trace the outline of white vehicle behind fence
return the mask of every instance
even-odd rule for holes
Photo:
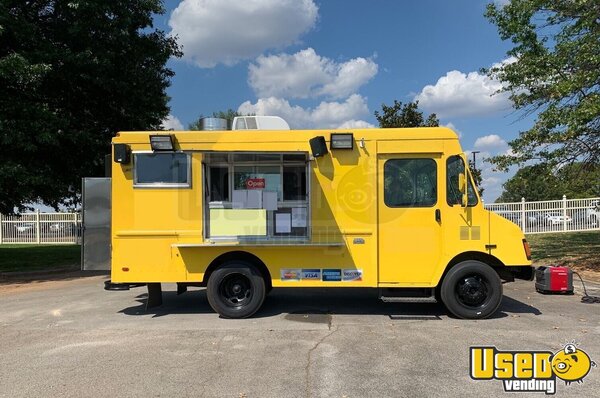
[[[558,225],[566,223],[571,223],[572,221],[571,217],[560,214],[562,213],[556,212],[549,212],[551,213],[546,213],[545,218],[546,225],[547,224],[554,225]]]

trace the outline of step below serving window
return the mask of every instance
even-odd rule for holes
[[[203,154],[206,202],[205,210],[205,237],[213,239],[229,239],[234,238],[259,239],[308,238],[309,203],[308,180],[307,181],[308,153],[239,153],[212,152]]]

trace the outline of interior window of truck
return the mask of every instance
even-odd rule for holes
[[[437,173],[435,160],[428,158],[420,158],[418,159],[391,159],[386,162],[384,166],[384,202],[389,207],[432,207],[437,201]]]
[[[210,169],[210,201],[230,201],[229,188],[229,174],[228,167],[218,166],[211,166]]]
[[[458,179],[460,173],[464,173],[465,165],[462,157],[457,155],[448,158],[447,163],[447,203],[450,205],[461,205],[461,194],[458,188]],[[475,188],[469,175],[468,182],[468,206],[474,206],[479,202],[475,193]]]
[[[306,166],[283,166],[283,197],[284,201],[290,200],[291,201],[306,200]]]
[[[190,158],[189,154],[183,153],[138,153],[134,154],[134,186],[150,186],[185,187],[191,186]]]

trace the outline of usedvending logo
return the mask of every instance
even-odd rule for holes
[[[343,274],[342,277],[343,281],[362,281],[362,270],[343,270]]]
[[[596,363],[590,359],[589,355],[575,344],[571,342],[555,353],[548,351],[499,351],[494,346],[484,347],[470,347],[470,377],[475,380],[499,380],[503,382],[504,392],[543,392],[548,395],[555,394],[557,378],[563,380],[567,386],[574,382],[583,383],[584,378],[588,375],[592,367],[596,367]]]

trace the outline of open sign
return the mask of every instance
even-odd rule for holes
[[[265,179],[263,178],[251,178],[246,180],[246,189],[264,189],[266,185],[265,183]]]

